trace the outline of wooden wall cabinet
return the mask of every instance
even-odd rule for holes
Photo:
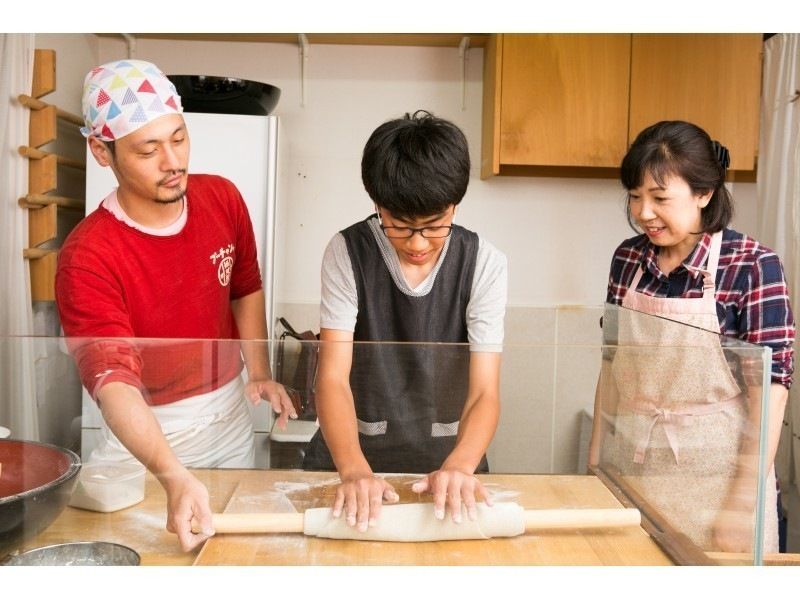
[[[731,150],[732,170],[753,171],[757,152],[761,69],[761,34],[499,34],[490,36],[485,47],[481,178],[502,174],[554,174],[562,176],[615,176],[626,149],[641,129],[657,121],[680,119],[697,123]]]
[[[486,69],[494,67],[496,88],[494,109],[499,125],[493,132],[493,139],[484,139],[491,149],[491,172],[498,175],[500,165],[570,166],[574,165],[608,167],[618,166],[618,156],[625,151],[627,137],[630,55],[630,35],[518,34],[500,34],[490,40],[495,60],[492,66],[487,59]],[[489,105],[484,91],[484,111]]]
[[[629,138],[631,143],[643,128],[660,120],[685,120],[697,124],[728,148],[731,156],[730,170],[751,171],[755,169],[759,135],[762,55],[762,34],[633,34],[632,39]]]

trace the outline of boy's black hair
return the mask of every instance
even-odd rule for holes
[[[450,205],[458,205],[465,194],[469,180],[470,162],[467,140],[463,133],[455,124],[435,116],[424,110],[418,110],[412,114],[383,123],[372,133],[364,148],[361,167],[363,183],[368,194],[375,203],[396,217],[410,219],[443,213]]]
[[[702,194],[713,190],[712,198],[701,214],[701,232],[713,233],[723,229],[730,223],[734,212],[732,198],[724,184],[728,157],[727,149],[712,140],[706,131],[694,124],[683,121],[661,121],[644,129],[636,138],[622,161],[620,175],[623,186],[629,191],[641,186],[646,173],[650,174],[656,183],[662,186],[668,176],[678,176],[684,179],[694,194]],[[629,224],[637,232],[630,210],[630,197],[626,201],[626,211]],[[724,156],[719,156],[719,149],[724,150]]]

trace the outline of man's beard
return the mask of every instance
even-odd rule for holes
[[[174,196],[166,199],[158,197],[154,198],[154,201],[157,203],[166,205],[175,203],[182,200],[186,194],[186,188],[176,190]],[[175,175],[169,175],[159,182],[159,186],[160,186]],[[177,173],[183,174],[187,173],[185,169],[182,169],[177,171]]]
[[[155,202],[163,205],[167,205],[175,203],[182,200],[186,194],[186,189],[182,189],[177,192],[175,196],[170,198],[165,198],[167,199],[156,197],[154,200]]]

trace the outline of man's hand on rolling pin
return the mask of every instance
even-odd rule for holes
[[[477,519],[476,503],[475,498],[477,494],[488,506],[492,506],[491,496],[481,483],[474,475],[455,469],[444,468],[433,472],[412,485],[412,491],[419,493],[430,492],[433,496],[435,518],[442,520],[445,518],[445,507],[446,505],[454,522],[461,523],[462,519],[462,503],[466,508],[469,519],[473,521]]]
[[[347,524],[351,527],[357,525],[358,531],[365,532],[370,527],[375,526],[384,500],[388,503],[395,503],[399,501],[399,496],[391,484],[369,471],[342,478],[342,483],[338,486],[332,512],[333,517],[339,518],[344,510]]]
[[[166,528],[168,532],[176,533],[183,550],[188,552],[203,542],[214,533],[208,492],[205,486],[187,470],[184,469],[159,478],[167,491],[167,521]],[[193,519],[202,532],[198,533],[192,533],[192,523]]]
[[[281,430],[285,430],[288,418],[297,419],[298,415],[286,390],[283,385],[272,380],[265,379],[263,380],[255,379],[248,382],[245,387],[245,396],[250,400],[253,405],[257,405],[261,399],[269,402],[274,412],[279,414],[277,422],[278,426]]]

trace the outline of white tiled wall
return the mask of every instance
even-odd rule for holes
[[[508,307],[505,324],[506,338],[501,375],[501,416],[497,432],[488,452],[490,467],[494,472],[525,473],[579,473],[581,418],[584,410],[592,411],[595,387],[599,371],[601,335],[599,325],[602,308],[570,307],[538,308]]]
[[[552,473],[585,473],[585,468],[579,470],[579,463],[584,449],[580,448],[581,423],[586,409],[591,413],[593,409],[595,388],[600,368],[602,334],[599,324],[602,308],[562,308],[557,309],[557,347],[555,381],[556,391],[554,398],[555,406],[554,424],[552,430],[553,456]]]

